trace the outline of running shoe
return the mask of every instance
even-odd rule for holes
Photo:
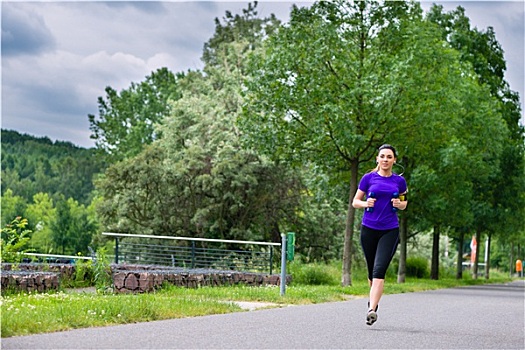
[[[377,314],[375,310],[369,309],[367,315],[366,320],[366,324],[370,326],[377,321]]]

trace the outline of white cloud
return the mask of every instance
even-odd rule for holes
[[[173,67],[178,65],[177,60],[176,58],[171,55],[167,53],[158,53],[148,59],[146,63],[147,70],[151,72],[163,67]]]

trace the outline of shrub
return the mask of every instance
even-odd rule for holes
[[[406,276],[408,277],[425,278],[429,276],[429,268],[428,259],[423,257],[409,257],[406,261]]]
[[[93,264],[91,260],[83,260],[77,259],[75,266],[75,287],[86,287],[94,285],[94,271]]]
[[[22,255],[26,250],[27,245],[30,239],[31,230],[26,229],[28,222],[26,218],[16,217],[12,222],[1,229],[0,248],[1,252],[0,261],[3,262],[19,263],[22,261],[23,255]]]
[[[110,265],[105,248],[100,248],[97,252],[96,256],[96,260],[94,266],[94,276],[95,286],[98,291],[103,293],[110,292],[113,286],[112,274]]]
[[[289,272],[292,276],[292,283],[296,284],[311,285],[339,285],[340,271],[332,266],[327,264],[313,263],[305,264],[293,262],[289,266]]]

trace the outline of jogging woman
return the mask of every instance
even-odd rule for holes
[[[377,167],[362,177],[352,204],[354,208],[361,208],[365,209],[362,221],[360,240],[368,268],[368,277],[370,288],[370,292],[366,325],[372,325],[377,319],[378,304],[383,293],[386,271],[396,251],[399,239],[399,224],[397,210],[404,210],[407,206],[406,194],[408,185],[403,177],[392,172],[393,167],[397,159],[396,149],[392,146],[385,143],[378,150],[378,154],[376,159]]]

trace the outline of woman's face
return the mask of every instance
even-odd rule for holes
[[[376,159],[380,167],[380,169],[387,170],[391,169],[395,161],[394,152],[390,149],[383,149],[381,150],[380,150],[378,155]]]

